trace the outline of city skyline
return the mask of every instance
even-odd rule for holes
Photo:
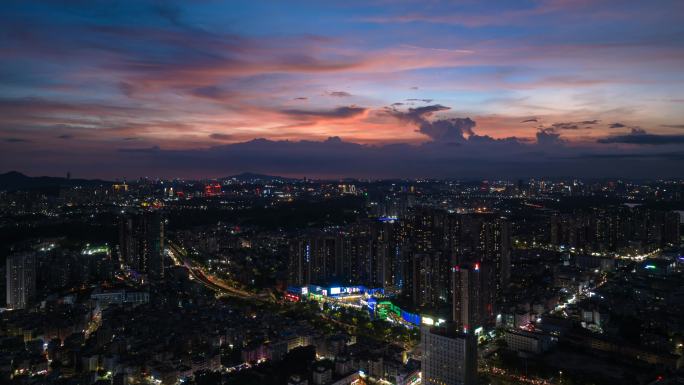
[[[158,177],[221,177],[246,171],[296,177],[450,178],[497,177],[681,177],[684,166],[684,118],[681,68],[684,63],[682,4],[672,0],[653,4],[641,2],[544,0],[519,2],[360,2],[338,4],[258,2],[146,2],[93,3],[11,2],[4,5],[0,21],[0,51],[6,53],[0,67],[0,172],[15,170],[31,175],[63,175],[68,171],[83,178]]]
[[[460,182],[450,181],[321,181],[244,175],[215,181],[142,179],[125,183],[70,178],[36,178],[12,185],[0,183],[0,298],[6,298],[0,305],[0,377],[7,385],[28,383],[104,385],[259,384],[290,385],[367,385],[586,384],[675,384],[682,379],[684,255],[682,232],[684,181],[538,180]]]

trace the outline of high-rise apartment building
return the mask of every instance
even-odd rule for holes
[[[164,271],[163,261],[164,243],[164,223],[160,214],[155,212],[144,212],[131,216],[121,217],[119,225],[119,247],[122,262],[137,272],[146,274],[152,279],[158,279],[163,277]]]
[[[479,262],[471,264],[463,264],[452,267],[452,317],[456,328],[465,332],[472,332],[478,327],[483,325],[486,320],[486,314],[482,311],[484,306],[482,293],[483,291],[481,276],[482,267]]]
[[[421,332],[421,342],[423,350],[423,355],[421,363],[422,383],[428,385],[471,385],[477,383],[477,344],[474,334],[457,331],[454,324],[448,323],[442,326],[429,328],[424,326]]]
[[[6,262],[6,297],[7,307],[14,309],[22,309],[28,307],[35,298],[36,290],[36,258],[35,253],[21,253],[8,256]]]
[[[482,262],[490,268],[492,273],[488,279],[492,284],[493,288],[488,306],[493,307],[486,309],[490,314],[494,312],[494,307],[502,301],[505,292],[510,282],[511,254],[511,225],[509,221],[504,218],[487,219],[482,223],[480,235],[480,250]]]

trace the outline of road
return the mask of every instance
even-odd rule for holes
[[[493,377],[497,377],[510,382],[518,384],[541,385],[552,385],[557,384],[549,380],[533,377],[526,376],[519,374],[510,372],[503,369],[491,366],[484,366],[479,368],[479,372],[484,373],[488,375]]]
[[[206,273],[205,269],[201,266],[199,266],[188,258],[187,253],[179,246],[171,241],[168,241],[169,253],[176,266],[184,266],[188,271],[192,277],[194,279],[201,283],[206,287],[221,294],[247,299],[262,301],[264,299],[257,295],[241,289],[232,286],[223,280],[211,274]]]

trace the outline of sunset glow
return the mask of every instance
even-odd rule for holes
[[[10,1],[0,14],[0,161],[4,171],[15,169],[34,174],[63,174],[67,170],[90,177],[161,176],[178,175],[208,177],[244,170],[315,176],[404,176],[396,170],[402,162],[415,166],[405,176],[431,175],[464,176],[472,170],[461,170],[462,160],[488,166],[472,173],[498,175],[498,163],[523,162],[512,174],[551,174],[534,164],[556,162],[559,175],[583,174],[588,157],[579,162],[568,160],[589,154],[603,171],[630,164],[669,162],[658,170],[666,177],[684,168],[684,30],[682,2],[536,0],[485,2],[470,1],[254,2],[58,2]],[[329,162],[328,155],[378,161],[367,173],[341,166],[323,169],[305,164]],[[434,169],[435,158],[448,158],[459,165]],[[251,157],[263,153],[284,155],[287,161]]]

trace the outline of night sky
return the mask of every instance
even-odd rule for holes
[[[15,170],[32,175],[65,175],[68,170],[76,177],[219,177],[247,171],[288,176],[327,177],[454,177],[684,177],[684,1],[571,0],[505,1],[221,1],[3,1],[0,7],[0,172]]]

